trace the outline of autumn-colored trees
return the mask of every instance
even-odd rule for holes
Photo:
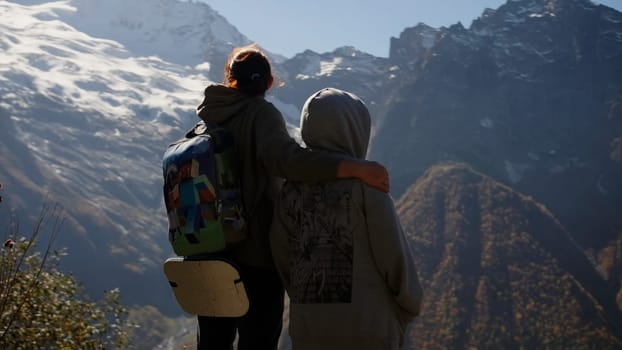
[[[116,290],[107,291],[101,301],[91,301],[83,292],[79,283],[70,275],[61,272],[58,268],[58,263],[64,254],[62,250],[54,250],[52,244],[62,225],[62,212],[58,206],[44,206],[30,234],[25,237],[19,230],[19,225],[11,224],[7,230],[3,246],[0,247],[0,349],[91,349],[130,348],[129,340],[133,326],[127,322],[127,311],[120,301],[120,292]],[[45,249],[38,249],[37,245],[49,231]]]

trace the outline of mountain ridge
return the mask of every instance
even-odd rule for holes
[[[251,40],[242,34],[223,17],[206,4],[198,2],[183,2],[175,0],[165,0],[157,2],[150,0],[137,0],[133,1],[113,0],[103,2],[98,0],[64,0],[62,6],[58,6],[48,12],[47,17],[56,18],[93,37],[113,40],[124,46],[133,56],[140,57],[158,56],[163,60],[190,67],[201,66],[212,80],[222,80],[222,68],[229,53],[234,47],[250,44]],[[49,1],[40,0],[36,1],[14,1],[18,3],[36,4],[42,6]]]
[[[457,26],[446,29],[421,62],[409,70],[408,63],[393,62],[412,74],[402,74],[390,95],[392,105],[380,118],[370,156],[389,165],[398,194],[431,164],[439,160],[463,160],[500,180],[540,199],[555,211],[562,221],[573,220],[563,205],[577,202],[577,198],[566,198],[573,193],[547,184],[559,174],[572,171],[589,176],[591,188],[603,187],[602,197],[598,200],[598,191],[591,191],[600,204],[601,215],[614,216],[612,209],[621,206],[613,194],[620,191],[614,180],[620,172],[620,163],[610,158],[611,144],[619,135],[619,120],[610,117],[610,103],[622,94],[619,78],[622,74],[618,58],[622,57],[622,39],[609,33],[622,33],[622,13],[600,6],[599,13],[589,10],[573,13],[571,17],[551,22],[544,18],[534,16],[533,23],[521,23],[522,27],[511,29],[500,27],[491,19],[474,20],[470,30]],[[545,56],[536,54],[543,40],[556,43]],[[577,176],[571,185],[583,192],[589,191],[588,185]],[[584,54],[570,57],[568,53],[575,44]],[[581,25],[569,34],[562,29],[575,22]],[[481,37],[481,30],[495,35]],[[407,141],[394,144],[395,137]],[[574,20],[584,12],[583,20]],[[607,13],[607,19],[602,19],[602,13]],[[614,14],[619,20],[609,18]],[[398,166],[409,163],[409,167]]]
[[[410,240],[426,295],[422,313],[409,333],[410,348],[518,348],[522,346],[538,347],[543,344],[555,348],[575,348],[597,344],[598,348],[613,349],[622,347],[621,314],[612,304],[611,293],[590,262],[549,210],[529,197],[522,195],[463,164],[457,163],[442,163],[431,166],[396,203],[399,216]],[[567,336],[555,339],[553,330],[557,327]],[[566,245],[562,254],[559,245]]]

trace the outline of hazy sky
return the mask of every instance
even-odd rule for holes
[[[466,27],[487,8],[497,8],[506,0],[313,0],[197,0],[207,3],[224,17],[242,33],[269,51],[289,57],[308,49],[321,53],[332,51],[339,46],[350,45],[363,51],[382,57],[388,56],[390,38],[399,36],[404,29],[422,22],[434,27],[447,26],[461,21]],[[603,0],[598,2],[622,11],[622,0]]]

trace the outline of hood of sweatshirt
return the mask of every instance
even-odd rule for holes
[[[204,91],[204,101],[197,107],[199,119],[206,121],[214,122],[220,124],[247,107],[247,106],[258,98],[263,99],[263,96],[251,96],[234,89],[221,84],[213,84],[207,86]]]
[[[334,88],[324,88],[311,95],[305,103],[302,110],[300,123],[302,139],[309,148],[320,149],[343,153],[356,158],[362,159],[366,157],[370,137],[371,121],[369,112],[365,104],[354,94]]]

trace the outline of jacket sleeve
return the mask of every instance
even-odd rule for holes
[[[312,182],[335,179],[337,175],[337,168],[340,161],[344,159],[350,159],[347,155],[338,154],[316,150],[312,150],[302,147],[288,134],[284,120],[281,114],[271,103],[263,105],[255,121],[255,131],[257,154],[259,159],[270,175],[280,177],[294,181]]]
[[[401,321],[405,324],[409,322],[420,313],[422,298],[422,290],[414,262],[414,258],[397,216],[393,201],[390,195],[364,185],[364,201],[367,226],[371,249],[376,266],[382,276],[400,308],[398,311]]]

